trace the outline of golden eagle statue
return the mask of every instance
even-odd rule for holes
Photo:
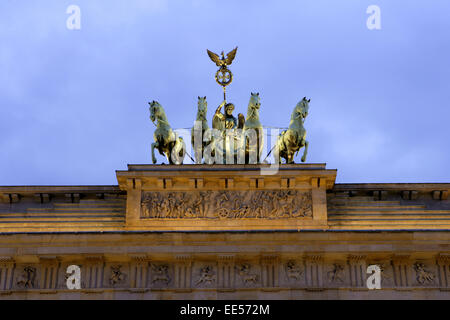
[[[220,59],[219,55],[207,49],[207,51],[208,55],[213,62],[219,67],[225,67],[232,64],[232,62],[236,55],[237,50],[237,46],[236,48],[229,52],[226,57],[226,59],[224,55],[224,51],[220,52],[222,57]]]

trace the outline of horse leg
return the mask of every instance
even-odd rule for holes
[[[205,143],[203,140],[205,130],[199,130],[202,128],[198,128],[194,127],[191,131],[191,142],[195,164],[201,164],[202,161],[203,151],[205,147]]]
[[[274,161],[280,164],[282,163],[281,158],[284,158],[287,162],[287,158],[285,156],[286,149],[286,145],[284,141],[284,133],[282,133],[278,138],[275,146],[273,150],[274,152]]]
[[[258,129],[258,148],[257,163],[261,163],[262,159],[261,159],[263,152],[264,144],[264,140],[263,131],[262,129]]]
[[[296,149],[296,142],[295,133],[290,130],[289,130],[285,133],[283,141],[285,151],[285,155],[286,163],[290,164],[294,163],[294,156]]]
[[[279,165],[280,164],[282,163],[282,159],[281,148],[280,149],[278,145],[276,148],[277,148],[276,152],[279,153],[275,156],[277,157],[276,161]]]
[[[159,148],[159,146],[158,142],[154,142],[156,143],[152,143],[151,146],[152,156],[152,160],[153,164],[156,164],[157,160],[155,156],[154,150],[156,149],[154,148]]]
[[[280,164],[281,164],[281,156],[280,139],[279,137],[273,149],[273,154],[274,162]]]
[[[170,164],[180,164],[183,162],[185,154],[185,145],[183,139],[179,136],[170,148],[169,146],[169,152],[167,153],[167,157]]]
[[[304,148],[305,146],[304,150],[303,157],[302,155],[301,161],[304,162],[306,161],[307,152],[308,150],[308,141],[304,140]]]
[[[202,146],[198,147],[195,151],[195,160],[196,164],[200,164],[202,163],[202,159],[204,148],[204,146]]]
[[[291,164],[294,163],[294,153],[290,151],[288,151],[287,156],[287,164]]]
[[[179,137],[177,141],[178,147],[178,153],[177,153],[179,157],[179,164],[181,164],[183,163],[186,152],[186,145],[182,137]]]
[[[207,145],[207,143],[203,141],[204,133],[204,131],[202,131],[202,133],[200,137],[201,140],[199,144],[196,149],[194,149],[195,162],[196,164],[200,164],[202,163],[203,155],[205,149]]]
[[[174,164],[173,157],[176,157],[176,147],[177,141],[173,141],[169,143],[168,142],[167,148],[165,152],[165,154],[169,164],[171,165]]]
[[[291,141],[289,140],[287,145],[286,146],[286,162],[287,164],[291,164],[294,163],[294,159],[295,151],[294,146],[293,146]]]

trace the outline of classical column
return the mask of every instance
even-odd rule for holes
[[[12,287],[13,276],[14,266],[15,268],[14,259],[11,257],[0,257],[0,291],[7,291],[11,289]]]
[[[405,288],[411,285],[411,279],[409,270],[408,265],[409,267],[409,259],[410,255],[394,255],[392,258],[393,271],[394,275],[395,285],[398,288]]]
[[[366,256],[364,255],[349,255],[347,259],[349,267],[349,273],[350,283],[351,287],[356,288],[367,288],[366,281],[367,276],[366,273],[366,260],[365,262]]]
[[[437,263],[439,270],[439,274],[438,272],[439,278],[439,283],[441,288],[444,289],[450,289],[450,255],[448,254],[439,254],[437,257]]]
[[[40,285],[40,289],[47,289],[56,290],[57,286],[57,282],[60,263],[57,257],[54,256],[50,257],[44,257],[39,258],[41,266]]]
[[[147,287],[148,278],[149,260],[146,255],[138,255],[134,256],[131,256],[131,266],[130,270],[131,284],[131,288],[138,289],[146,289]]]
[[[186,289],[190,290],[191,288],[192,263],[192,257],[189,255],[178,255],[174,258],[176,259],[175,270],[175,289]]]
[[[261,257],[261,266],[262,288],[275,288],[279,286],[279,273],[278,256],[274,255],[265,255]]]
[[[218,255],[218,290],[231,290],[235,288],[235,255]]]
[[[305,269],[306,279],[306,284],[308,288],[323,288],[323,281],[322,277],[323,273],[323,256],[320,254],[309,254],[304,257],[306,270]]]
[[[85,264],[84,262],[85,268],[85,281],[86,289],[97,289],[103,287],[104,267],[104,260],[102,256],[89,256],[85,258]]]

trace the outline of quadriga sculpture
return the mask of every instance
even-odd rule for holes
[[[251,93],[250,101],[249,102],[247,111],[247,115],[243,129],[244,138],[242,140],[244,144],[245,150],[245,163],[259,163],[261,160],[261,156],[263,149],[263,127],[259,119],[260,100],[259,93]]]
[[[241,135],[245,120],[245,118],[240,112],[237,118],[232,115],[235,108],[234,104],[223,101],[216,110],[212,120],[212,128],[216,131],[213,135],[211,144],[212,154],[214,154],[215,160],[219,163],[227,163],[227,159],[236,162],[237,151],[241,144]],[[220,112],[224,107],[224,113]]]
[[[165,155],[170,165],[171,164],[181,164],[184,158],[186,149],[185,144],[182,138],[177,136],[170,126],[169,124],[163,108],[158,102],[153,100],[152,102],[149,102],[150,118],[157,128],[154,132],[154,138],[155,142],[151,144],[152,158],[154,165],[157,161],[154,151],[156,147],[161,155]]]
[[[300,148],[305,147],[301,161],[305,163],[308,149],[308,142],[306,139],[306,131],[303,125],[305,119],[308,114],[310,98],[308,101],[305,96],[295,107],[292,113],[288,130],[283,131],[278,138],[274,151],[274,160],[281,164],[281,158],[284,158],[288,164],[294,163],[294,154],[300,150]]]
[[[205,147],[210,143],[204,141],[205,131],[209,129],[206,117],[207,113],[207,105],[206,96],[202,97],[198,96],[198,108],[196,120],[194,126],[191,131],[191,142],[193,149],[194,153],[195,163],[200,164],[202,161],[203,154]]]

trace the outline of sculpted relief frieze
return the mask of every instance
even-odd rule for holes
[[[26,266],[21,269],[16,282],[17,287],[26,289],[35,288],[36,284],[36,268],[28,266]]]
[[[259,277],[258,273],[254,272],[253,268],[250,264],[246,263],[244,263],[237,266],[236,267],[237,272],[242,282],[245,286],[255,285],[258,283]]]
[[[100,260],[87,263],[82,261],[72,262],[67,259],[67,263],[59,264],[49,273],[48,264],[9,264],[0,265],[0,297],[11,291],[39,291],[78,290],[123,290],[132,289],[161,291],[184,289],[247,289],[264,288],[327,289],[337,288],[348,289],[355,288],[368,290],[367,281],[371,275],[367,271],[368,265],[377,265],[381,270],[381,289],[391,290],[395,288],[416,290],[438,288],[447,292],[450,288],[448,278],[449,262],[442,260],[438,266],[434,258],[415,260],[404,260],[401,267],[393,269],[397,262],[384,258],[358,260],[358,268],[352,268],[354,261],[350,264],[344,262],[345,255],[338,260],[330,259],[316,259],[312,256],[300,254],[283,258],[271,260],[255,256],[247,260],[234,259],[224,260],[222,256],[213,257],[209,254],[203,259],[201,255],[193,256],[186,254],[188,259],[170,256],[163,260],[147,261],[139,261],[132,259],[126,263],[126,256],[120,257],[119,261],[104,262]],[[67,280],[76,278],[76,273],[68,272],[68,266],[77,265],[80,288],[69,288]]]
[[[308,217],[312,217],[312,199],[310,191],[290,190],[268,190],[258,191],[253,190],[249,191],[203,191],[181,192],[144,192],[142,196],[141,209],[141,218],[168,219],[187,219],[191,218],[226,219],[241,219],[246,218],[275,219]]]
[[[165,264],[159,265],[152,264],[151,267],[151,285],[161,286],[163,285],[167,286],[170,282],[171,278],[169,274],[169,265]]]

